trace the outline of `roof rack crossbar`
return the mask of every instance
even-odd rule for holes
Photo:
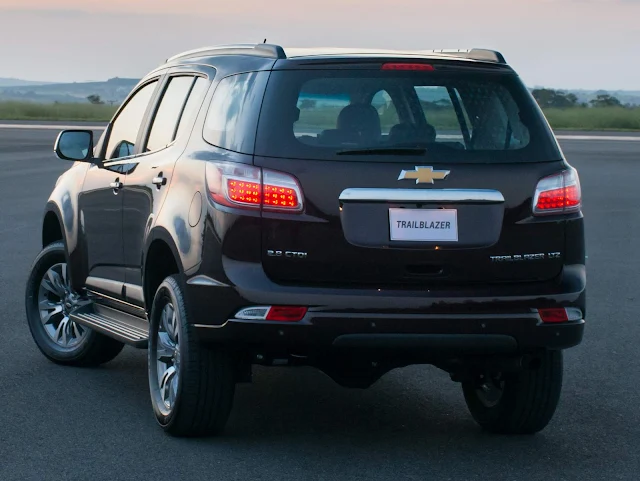
[[[429,50],[422,51],[435,54],[451,56],[496,63],[506,64],[506,61],[503,55],[498,51],[486,49],[473,48],[471,49],[451,49]]]
[[[166,60],[167,63],[177,60],[182,60],[190,58],[201,57],[209,55],[248,55],[279,59],[287,59],[284,49],[280,45],[265,44],[242,44],[224,45],[200,48],[180,53],[171,57]]]

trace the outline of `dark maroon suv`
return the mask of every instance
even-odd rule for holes
[[[45,356],[62,365],[97,365],[112,360],[126,344],[148,349],[150,397],[160,426],[176,436],[218,433],[227,422],[236,383],[251,381],[252,365],[317,367],[344,387],[368,387],[389,370],[413,364],[433,364],[460,382],[471,414],[483,428],[500,433],[534,433],[546,427],[556,409],[562,385],[562,351],[581,342],[585,315],[585,254],[578,172],[567,163],[543,115],[525,86],[499,53],[490,50],[440,51],[285,50],[279,46],[260,44],[208,48],[177,55],[146,76],[125,101],[94,146],[92,131],[62,131],[55,146],[58,157],[75,162],[58,180],[46,206],[42,227],[42,250],[35,262],[26,288],[26,308],[33,337]]]

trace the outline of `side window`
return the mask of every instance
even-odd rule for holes
[[[464,139],[459,121],[448,91],[446,87],[440,86],[416,86],[415,89],[427,122],[435,129],[437,142],[448,142],[459,143],[464,147]]]
[[[208,111],[204,129],[204,138],[209,143],[222,148],[236,152],[253,154],[258,118],[269,72],[250,72],[223,78],[216,88]]]
[[[381,131],[383,135],[388,135],[392,127],[400,123],[399,117],[395,105],[392,100],[391,97],[386,90],[379,90],[373,98],[371,103],[377,110],[380,118],[381,126]]]
[[[113,124],[106,151],[106,160],[112,160],[123,157],[122,154],[131,155],[134,149],[136,140],[147,108],[158,82],[156,80],[146,85],[136,92],[121,111]]]
[[[194,82],[194,76],[176,76],[170,78],[161,100],[153,121],[148,140],[145,148],[145,152],[160,150],[165,147],[174,140],[187,98]]]
[[[176,138],[186,134],[187,127],[190,127],[201,106],[203,98],[209,84],[205,78],[201,77],[196,77],[196,81],[192,89],[179,122],[177,133],[175,137]]]

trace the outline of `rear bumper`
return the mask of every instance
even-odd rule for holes
[[[539,349],[567,349],[580,343],[583,336],[584,320],[557,324],[543,324],[535,312],[517,314],[447,315],[413,315],[397,316],[366,314],[344,314],[318,313],[310,311],[301,322],[290,323],[231,319],[218,326],[195,324],[200,339],[205,342],[249,345],[259,349],[306,353],[331,349],[400,350],[410,352],[419,351],[424,358],[439,358],[455,355],[506,354],[524,352]]]
[[[363,349],[417,352],[421,358],[440,358],[458,354],[485,354],[516,353],[539,349],[566,349],[581,343],[584,327],[584,320],[557,324],[542,324],[536,309],[552,307],[577,307],[586,315],[585,298],[586,278],[584,265],[567,265],[558,279],[542,283],[491,285],[433,290],[344,289],[279,285],[268,279],[259,264],[234,262],[224,259],[229,284],[193,285],[187,279],[186,288],[190,317],[202,342],[248,345],[260,349],[303,354],[330,349],[358,350]],[[310,309],[303,320],[295,323],[241,320],[234,318],[237,311],[245,306],[290,305],[306,306]]]

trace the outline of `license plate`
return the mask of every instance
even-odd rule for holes
[[[458,242],[457,210],[453,209],[409,209],[389,208],[390,234],[390,240],[396,241]]]

